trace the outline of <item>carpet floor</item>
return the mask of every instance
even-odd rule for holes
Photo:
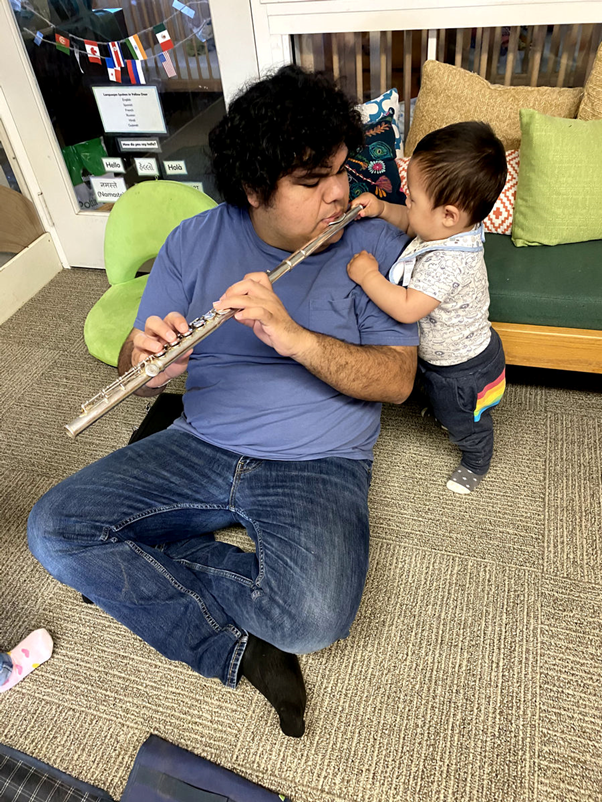
[[[60,480],[125,443],[147,410],[145,399],[130,398],[73,442],[61,428],[76,415],[80,404],[114,379],[114,370],[89,356],[82,337],[84,316],[107,286],[101,271],[65,270],[0,328],[0,646],[9,649],[32,629],[46,626],[56,642],[53,658],[0,698],[0,740],[120,797],[138,749],[151,732],[300,802],[595,802],[602,801],[602,396],[597,385],[541,386],[531,373],[510,385],[502,405],[495,411],[496,453],[490,473],[473,497],[455,496],[444,487],[458,455],[432,419],[422,419],[418,402],[384,407],[370,499],[372,537],[370,571],[360,610],[348,639],[301,660],[308,688],[307,732],[300,741],[283,737],[269,704],[244,680],[235,692],[199,676],[183,664],[170,662],[96,607],[84,604],[78,593],[52,579],[27,551],[26,520],[34,501]],[[224,537],[240,544],[246,540],[243,530],[231,530]]]

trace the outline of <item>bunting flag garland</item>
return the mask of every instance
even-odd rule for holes
[[[69,44],[70,46],[69,38],[59,33],[55,33],[55,41],[57,50],[69,55],[70,49]]]
[[[30,5],[31,0],[22,0],[23,7],[44,21],[52,32],[45,35],[39,30],[23,27],[22,30],[30,34],[35,45],[40,46],[43,42],[53,46],[67,56],[72,50],[81,73],[85,73],[81,63],[81,53],[85,52],[90,63],[101,64],[105,61],[110,81],[121,82],[121,71],[126,68],[132,84],[146,84],[146,80],[142,67],[142,60],[151,63],[155,60],[159,61],[168,77],[177,77],[176,67],[169,52],[193,38],[205,41],[207,37],[203,35],[204,28],[211,21],[200,14],[201,26],[194,24],[186,27],[192,32],[177,41],[172,40],[166,24],[181,13],[194,20],[197,15],[193,7],[206,4],[207,0],[187,0],[191,5],[186,5],[180,0],[172,0],[172,6],[175,10],[160,23],[141,30],[125,39],[100,43],[77,36],[62,34],[55,24]],[[145,51],[140,38],[149,34],[155,36],[161,51],[156,53],[156,44],[148,42],[149,49]],[[105,47],[109,50],[108,57],[100,49]],[[121,50],[124,43],[127,47],[127,51]],[[124,54],[133,57],[125,59]]]
[[[116,67],[120,69],[126,66],[125,64],[121,50],[118,42],[114,41],[110,41],[108,46],[111,53],[111,57],[114,62]]]
[[[142,68],[142,64],[135,60],[127,60],[126,62],[129,75],[131,83],[137,85],[142,84],[146,84],[144,73]]]
[[[195,14],[194,10],[185,5],[179,0],[173,0],[172,6],[184,14],[191,18],[194,18]]]
[[[147,56],[145,51],[137,34],[129,37],[126,41],[126,43],[134,59],[139,60],[146,60]]]
[[[81,65],[80,55],[80,51],[76,43],[74,42],[73,48],[75,57],[76,60],[81,73],[82,73],[83,75],[84,71]]]
[[[176,77],[177,74],[170,56],[169,52],[163,52],[158,55],[159,60],[164,68],[166,73],[170,77]]]
[[[173,48],[174,46],[173,42],[166,28],[162,23],[153,27],[153,30],[159,43],[163,52]]]
[[[109,80],[113,82],[122,83],[121,76],[121,68],[117,67],[113,58],[107,58],[106,63],[108,74]]]
[[[97,64],[102,64],[99,47],[97,42],[89,40],[84,40],[86,51],[90,62]]]

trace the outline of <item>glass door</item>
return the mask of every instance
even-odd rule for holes
[[[216,25],[207,0],[43,0],[11,0],[10,25],[0,27],[0,37],[13,40],[0,49],[0,77],[26,148],[36,151],[31,158],[45,201],[70,265],[102,267],[102,245],[107,214],[121,194],[140,181],[163,179],[186,182],[220,201],[210,174],[207,144],[208,133],[224,113],[226,100],[217,27],[228,25],[225,53],[230,64],[235,51],[248,54],[244,71],[237,65],[228,76],[227,91],[233,91],[236,77],[252,77],[257,71],[252,27],[248,0],[220,0]],[[11,78],[5,81],[4,70],[10,67]],[[228,20],[228,5],[235,16]]]
[[[52,278],[62,267],[52,236],[46,231],[31,197],[31,192],[24,179],[21,167],[10,144],[6,130],[0,120],[0,323],[4,322]]]

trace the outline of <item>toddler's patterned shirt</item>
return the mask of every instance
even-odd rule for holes
[[[419,322],[420,339],[419,356],[426,361],[435,365],[453,365],[467,361],[482,352],[490,341],[490,324],[488,318],[489,300],[488,281],[483,250],[484,232],[482,223],[469,231],[438,241],[425,241],[418,237],[412,240],[389,272],[389,281],[407,286],[423,293],[439,301],[439,306]]]

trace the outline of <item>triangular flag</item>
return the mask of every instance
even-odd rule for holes
[[[59,33],[55,33],[55,43],[57,50],[69,55],[70,47],[70,43],[69,38]]]
[[[158,55],[159,60],[163,66],[168,77],[176,77],[177,74],[172,61],[169,53],[165,52]]]
[[[108,74],[109,80],[115,82],[121,83],[121,69],[116,66],[113,58],[107,58],[106,63]]]
[[[80,56],[80,51],[76,43],[74,42],[73,48],[75,57],[79,67],[81,73],[84,73],[83,69],[81,65]]]
[[[157,39],[160,44],[163,51],[166,51],[173,48],[174,46],[173,42],[167,30],[163,24],[158,25],[154,26],[153,31],[155,32]]]
[[[129,37],[126,41],[126,43],[133,56],[137,60],[147,60],[147,55],[143,48],[138,35],[136,34]]]
[[[109,50],[117,68],[121,69],[121,68],[125,67],[125,64],[121,50],[118,42],[112,40],[109,44]]]
[[[126,61],[129,76],[132,84],[146,84],[146,82],[143,71],[142,66],[138,61],[130,60]]]
[[[102,64],[99,47],[97,42],[89,40],[84,40],[84,42],[89,60],[91,63]]]

